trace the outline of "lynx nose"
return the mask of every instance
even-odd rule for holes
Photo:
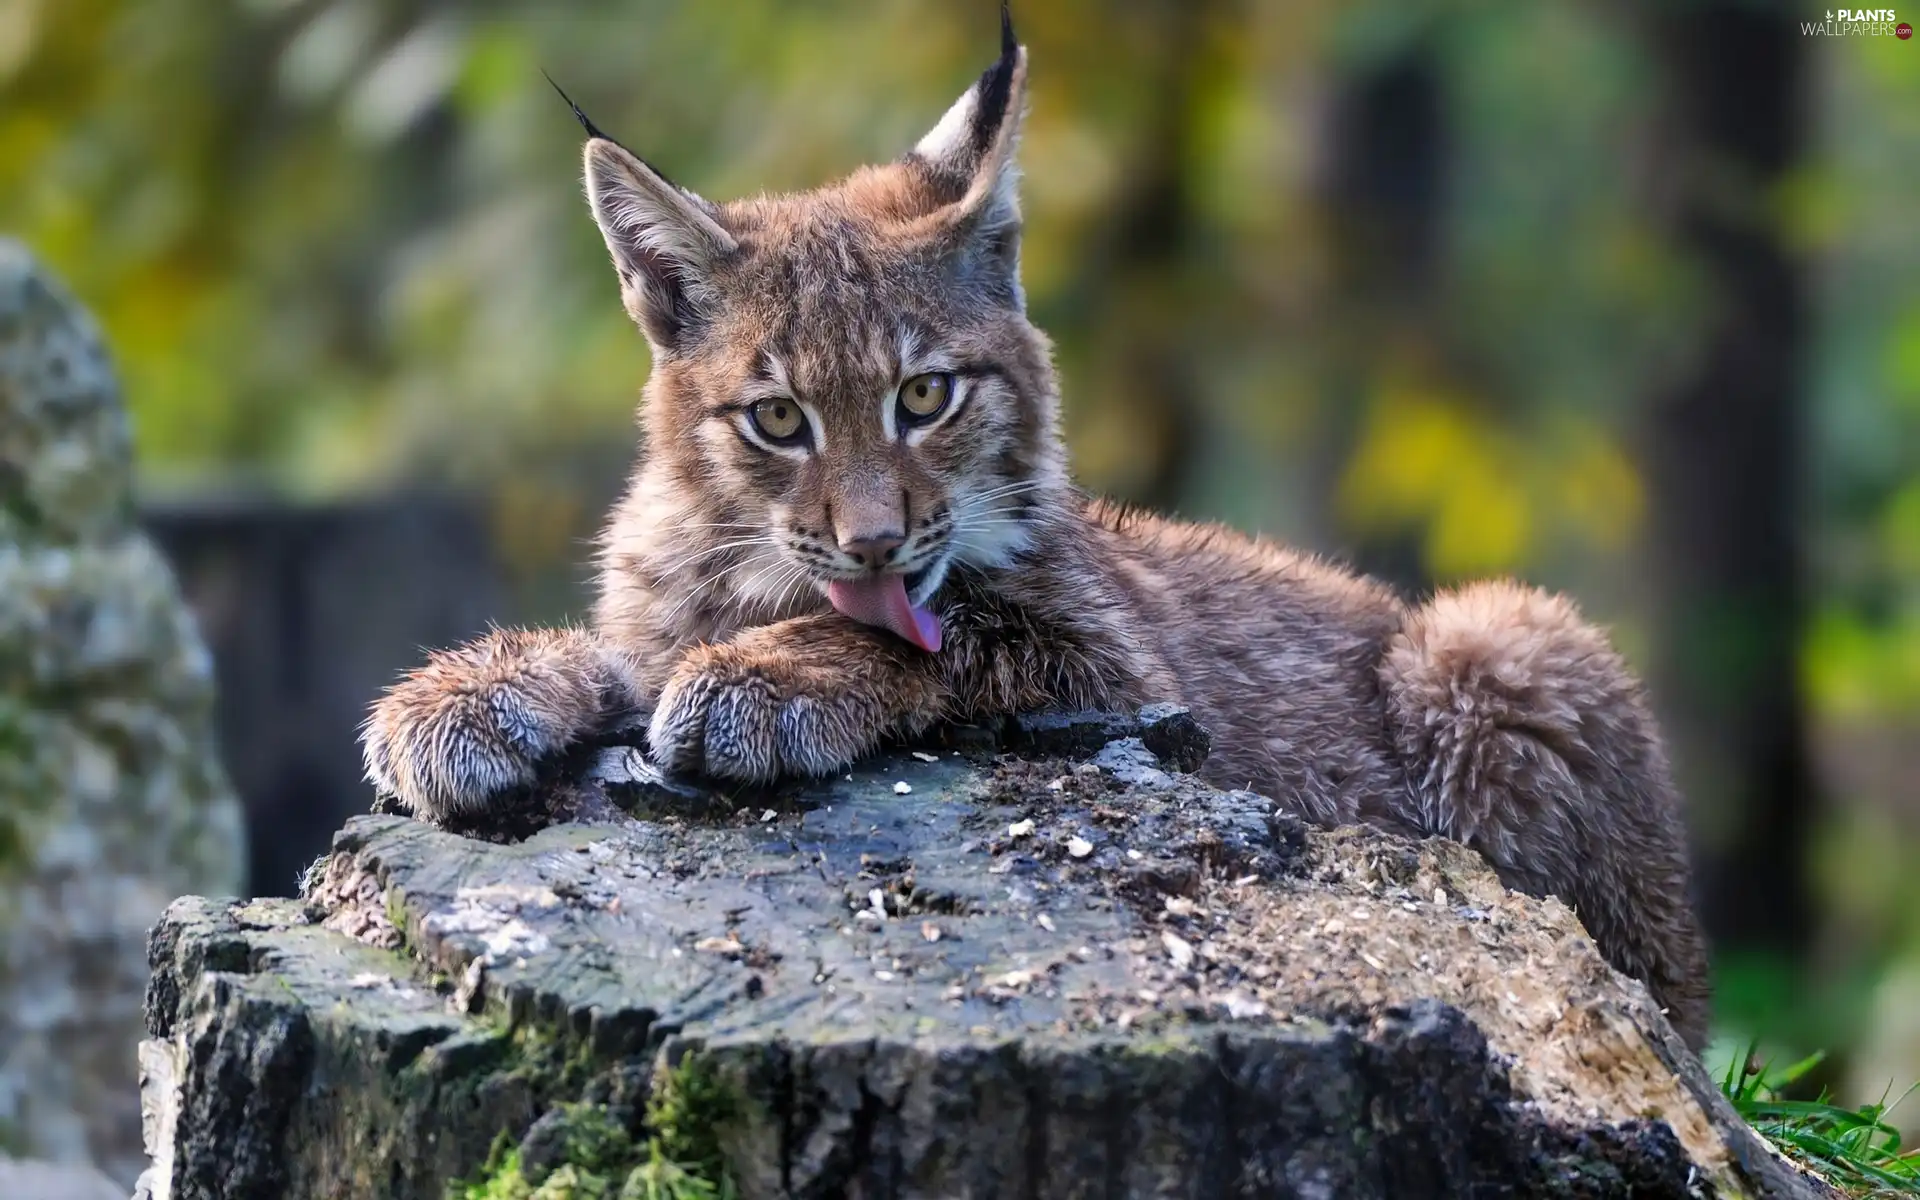
[[[862,537],[840,542],[841,551],[858,561],[865,569],[878,570],[893,562],[905,540],[904,535],[886,534],[880,536]]]

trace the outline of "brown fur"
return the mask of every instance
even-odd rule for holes
[[[498,631],[409,675],[376,704],[364,737],[369,778],[428,818],[507,801],[568,745],[643,719],[654,754],[670,767],[747,780],[829,772],[934,721],[1053,707],[1112,708],[1178,698],[1216,733],[1209,780],[1260,789],[1318,823],[1363,822],[1459,839],[1486,854],[1510,886],[1571,902],[1614,965],[1646,981],[1692,1046],[1705,1039],[1705,949],[1691,907],[1680,809],[1652,720],[1626,666],[1566,600],[1510,583],[1475,584],[1411,608],[1387,588],[1318,560],[1223,528],[1176,523],[1085,498],[1068,483],[1048,342],[1027,322],[1017,276],[1018,210],[1011,179],[1026,60],[1012,45],[917,152],[814,193],[714,206],[681,189],[603,136],[587,143],[589,190],[629,308],[655,349],[641,461],[606,530],[593,630]],[[825,582],[869,569],[858,547],[887,546],[884,569],[924,574],[946,643],[933,655],[830,609]],[[903,378],[936,366],[965,381],[964,403],[912,444],[881,417]],[[820,427],[810,450],[771,449],[743,426],[742,405],[770,395],[797,397]]]

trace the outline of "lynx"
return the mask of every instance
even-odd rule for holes
[[[431,658],[379,698],[363,731],[369,781],[430,820],[511,804],[569,746],[616,729],[643,726],[652,755],[666,768],[743,782],[828,773],[934,723],[1057,707],[1111,709],[1170,699],[1187,703],[1216,736],[1207,779],[1257,789],[1319,824],[1365,823],[1474,846],[1513,888],[1569,901],[1615,967],[1644,981],[1691,1046],[1704,1041],[1708,999],[1704,942],[1688,899],[1689,869],[1679,802],[1640,684],[1569,600],[1510,582],[1477,583],[1415,603],[1331,563],[1217,526],[1180,523],[1087,497],[1069,479],[1049,342],[1024,313],[1015,154],[1028,62],[1003,15],[1001,56],[907,154],[815,191],[716,205],[679,186],[575,112],[585,130],[585,189],[630,314],[652,347],[640,460],[603,533],[597,603],[590,628],[501,630]]]

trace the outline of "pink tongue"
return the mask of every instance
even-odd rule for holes
[[[895,573],[854,581],[831,581],[827,593],[834,608],[855,621],[887,629],[903,639],[931,653],[941,648],[941,627],[938,617],[927,609],[912,605],[907,595],[903,576]]]

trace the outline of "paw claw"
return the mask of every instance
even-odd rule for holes
[[[782,772],[776,745],[775,730],[779,701],[773,690],[758,679],[750,679],[715,693],[709,706],[705,722],[704,759],[706,772],[715,777],[757,782],[775,780]]]
[[[648,729],[648,744],[655,762],[668,772],[695,773],[702,769],[707,714],[717,682],[708,676],[696,675],[688,679],[673,681],[663,693]]]
[[[776,741],[782,759],[791,774],[815,777],[840,771],[851,765],[863,750],[833,718],[828,708],[810,697],[796,697],[783,706],[779,714]]]

